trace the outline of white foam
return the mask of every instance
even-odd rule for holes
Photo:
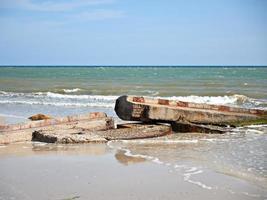
[[[164,164],[164,162],[160,161],[159,158],[154,158],[152,161],[157,164]]]
[[[192,172],[191,170],[190,173],[185,173],[184,176],[188,176],[191,175],[189,176],[194,175],[199,174],[204,172],[201,170],[197,170],[197,168],[194,168]],[[188,171],[188,170],[187,169],[187,171]]]
[[[212,190],[211,189],[213,188],[210,186],[208,186],[204,184],[201,182],[197,181],[193,181],[189,179],[185,181],[187,181],[188,182],[199,186],[203,188],[204,189]]]
[[[47,102],[29,101],[16,101],[0,100],[0,104],[19,104],[36,105],[44,105],[61,106],[68,106],[85,107],[98,107],[113,108],[114,106],[114,104],[112,103],[79,103],[72,102],[74,103],[54,102]]]
[[[247,196],[254,197],[258,197],[256,198],[263,197],[261,195],[257,194],[252,194],[247,192],[243,192],[241,193]]]
[[[267,124],[262,124],[264,125],[254,125],[244,126],[250,128],[254,128],[267,127]]]
[[[198,169],[197,167],[193,167],[188,170],[185,171],[188,173],[184,173],[184,180],[188,182],[199,186],[205,189],[207,189],[211,190],[213,188],[210,186],[208,186],[203,183],[199,181],[195,181],[191,180],[191,176],[194,175],[198,174],[203,173],[203,171]]]
[[[16,115],[5,114],[1,114],[0,112],[0,116],[5,117],[19,118],[23,119],[27,119],[27,117],[20,116]]]
[[[62,90],[66,93],[72,93],[77,92],[82,90],[79,88],[75,88],[73,89],[64,89]]]
[[[210,186],[208,186],[201,182],[191,180],[191,176],[194,175],[199,174],[204,172],[196,167],[188,167],[184,165],[179,165],[175,164],[173,165],[170,163],[166,163],[160,160],[158,157],[145,155],[139,154],[133,154],[129,149],[121,147],[116,147],[112,145],[113,141],[109,141],[107,144],[110,148],[114,149],[121,150],[125,151],[124,155],[135,157],[139,157],[144,158],[151,161],[156,164],[168,166],[166,167],[173,167],[176,171],[180,168],[187,169],[186,171],[187,172],[183,174],[183,179],[188,182],[194,184],[203,188],[204,189],[212,189],[212,187]]]
[[[102,107],[100,106],[109,107],[114,107],[115,101],[119,96],[113,95],[90,95],[84,94],[80,95],[74,94],[68,94],[76,92],[82,90],[78,88],[72,89],[63,89],[67,94],[63,94],[52,92],[45,92],[25,93],[21,93],[0,91],[0,103],[9,103],[32,104],[54,105],[59,106],[83,106]],[[189,102],[200,103],[223,105],[237,106],[242,107],[267,109],[267,100],[263,99],[255,99],[247,97],[243,95],[219,96],[196,96],[192,95],[190,96],[183,96],[161,97],[157,96],[152,98],[165,98],[171,100],[176,100]],[[157,91],[153,91],[145,90],[152,95],[157,95]]]
[[[190,172],[195,171],[199,168],[195,167],[191,167],[190,169],[186,170],[186,172]]]
[[[84,99],[101,100],[115,100],[119,97],[117,96],[112,96],[96,95],[76,95],[62,94],[50,92],[47,92],[46,95],[49,97],[55,98],[70,99]],[[38,93],[40,94],[44,94],[46,93]]]
[[[187,140],[177,140],[165,139],[167,140],[161,139],[162,140],[158,139],[147,139],[143,140],[120,140],[124,143],[128,143],[143,144],[155,144],[153,143],[159,144],[157,143],[166,144],[170,144],[187,143],[198,143],[198,140],[197,139]]]
[[[200,141],[204,141],[213,142],[211,143],[216,142],[222,142],[229,141],[229,139],[217,138],[206,138],[204,139],[200,139]]]
[[[143,92],[148,94],[154,96],[158,95],[160,93],[158,91],[148,90],[143,90]]]
[[[176,169],[181,168],[185,168],[187,166],[183,165],[179,165],[175,164],[174,167]]]
[[[196,96],[192,95],[190,96],[179,96],[167,97],[168,99],[173,100],[183,101],[197,103],[217,104],[219,105],[232,104],[234,105],[239,103],[248,99],[249,98],[243,95],[221,96]]]
[[[248,129],[247,128],[246,133],[254,133],[259,134],[263,134],[266,132],[262,131],[253,129]]]

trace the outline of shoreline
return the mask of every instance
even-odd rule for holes
[[[79,199],[86,199],[90,198],[99,199],[177,199],[177,197],[185,199],[205,199],[209,198],[220,199],[262,199],[267,197],[266,189],[254,185],[244,180],[234,177],[219,173],[210,169],[200,167],[196,170],[194,164],[185,160],[175,166],[167,162],[153,159],[142,158],[138,156],[124,152],[120,152],[121,149],[102,144],[76,145],[61,145],[37,143],[28,142],[9,145],[0,148],[0,158],[1,184],[0,196],[4,199],[8,199],[12,197],[23,199],[70,199],[76,197]],[[182,169],[183,165],[188,167]]]

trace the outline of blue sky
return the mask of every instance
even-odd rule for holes
[[[0,0],[0,65],[267,65],[267,0],[262,0],[139,0],[24,0]]]

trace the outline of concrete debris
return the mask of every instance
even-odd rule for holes
[[[91,120],[96,119],[103,118],[107,117],[106,113],[100,112],[93,112],[91,113],[79,115],[75,115],[62,117],[58,117],[56,118],[43,120],[27,122],[18,124],[6,125],[4,125],[0,126],[0,133],[3,132],[13,131],[18,130],[22,130],[26,129],[43,127],[56,125],[61,124],[65,124],[70,122],[74,122],[86,120]]]
[[[195,124],[188,122],[173,122],[171,123],[172,129],[173,131],[179,133],[184,133],[188,132],[188,133],[192,132],[201,133],[220,134],[226,133],[227,132],[231,132],[232,128],[228,127],[224,127],[211,125]]]
[[[60,132],[60,130],[92,130],[90,131],[114,129],[114,122],[113,118],[109,117],[104,113],[89,113],[89,114],[70,116],[45,120],[30,122],[19,124],[5,126],[2,128],[0,128],[0,144],[6,144],[15,142],[28,141],[32,141],[32,133],[37,130],[50,131],[54,130],[56,132]]]
[[[232,127],[254,124],[260,124],[267,123],[267,111],[254,109],[247,109],[217,105],[201,104],[163,99],[158,99],[146,97],[122,96],[116,100],[115,111],[121,119],[129,121],[139,121],[139,123],[118,124],[115,129],[114,119],[101,112],[95,112],[86,114],[52,118],[46,115],[40,114],[29,117],[33,121],[17,124],[8,125],[4,124],[0,125],[0,144],[5,144],[24,141],[37,141],[51,143],[79,143],[102,142],[106,142],[110,140],[124,140],[148,138],[163,136],[172,133],[172,130],[176,132],[222,133],[231,131]]]
[[[156,137],[166,135],[171,133],[171,127],[168,125],[159,125],[137,124],[128,124],[126,125],[120,126],[116,129],[109,129],[104,131],[94,130],[87,130],[79,128],[75,128],[65,129],[63,126],[60,130],[56,127],[48,130],[37,130],[33,132],[32,139],[33,141],[37,141],[51,143],[78,143],[101,142],[106,142],[110,140],[119,140],[136,139]]]
[[[123,140],[136,139],[149,138],[162,136],[173,133],[170,125],[158,124],[147,124],[137,123],[135,124],[127,124],[119,125],[118,124],[117,129],[110,129],[106,131],[99,131],[94,134],[96,134],[107,139],[108,140]]]
[[[267,111],[263,110],[241,108],[218,105],[214,105],[194,103],[178,101],[174,101],[165,99],[158,99],[146,97],[125,96],[121,96],[116,100],[115,111],[116,113],[121,119],[130,121],[161,122],[188,122],[198,124],[205,124],[223,126],[238,126],[254,124],[262,124],[267,123]]]

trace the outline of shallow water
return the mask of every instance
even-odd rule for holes
[[[187,199],[263,199],[267,198],[266,183],[266,174],[262,177],[258,177],[255,171],[246,172],[246,176],[241,173],[245,166],[252,163],[246,161],[237,167],[231,163],[236,162],[238,156],[234,155],[232,150],[226,148],[226,152],[222,153],[219,147],[227,147],[227,145],[217,144],[231,136],[216,137],[212,135],[195,134],[191,135],[185,134],[178,134],[171,136],[147,140],[117,141],[106,144],[78,144],[72,145],[50,144],[35,142],[20,143],[0,146],[0,171],[1,175],[0,184],[0,199],[66,199],[70,198],[85,199],[91,198],[104,199],[155,199],[159,198],[170,199],[176,199],[180,197]],[[228,157],[227,161],[214,155],[223,155]],[[243,150],[237,148],[234,150]]]
[[[208,168],[217,172],[240,178],[256,184],[260,186],[267,186],[267,170],[266,153],[267,147],[266,143],[267,139],[267,127],[265,126],[262,133],[255,133],[253,129],[248,128],[243,132],[235,132],[222,135],[210,134],[189,133],[183,134],[180,133],[161,138],[116,142],[112,142],[111,146],[117,148],[121,148],[131,154],[140,156],[149,160],[155,161],[161,164],[166,164],[174,167],[180,163],[187,161],[203,168]]]

